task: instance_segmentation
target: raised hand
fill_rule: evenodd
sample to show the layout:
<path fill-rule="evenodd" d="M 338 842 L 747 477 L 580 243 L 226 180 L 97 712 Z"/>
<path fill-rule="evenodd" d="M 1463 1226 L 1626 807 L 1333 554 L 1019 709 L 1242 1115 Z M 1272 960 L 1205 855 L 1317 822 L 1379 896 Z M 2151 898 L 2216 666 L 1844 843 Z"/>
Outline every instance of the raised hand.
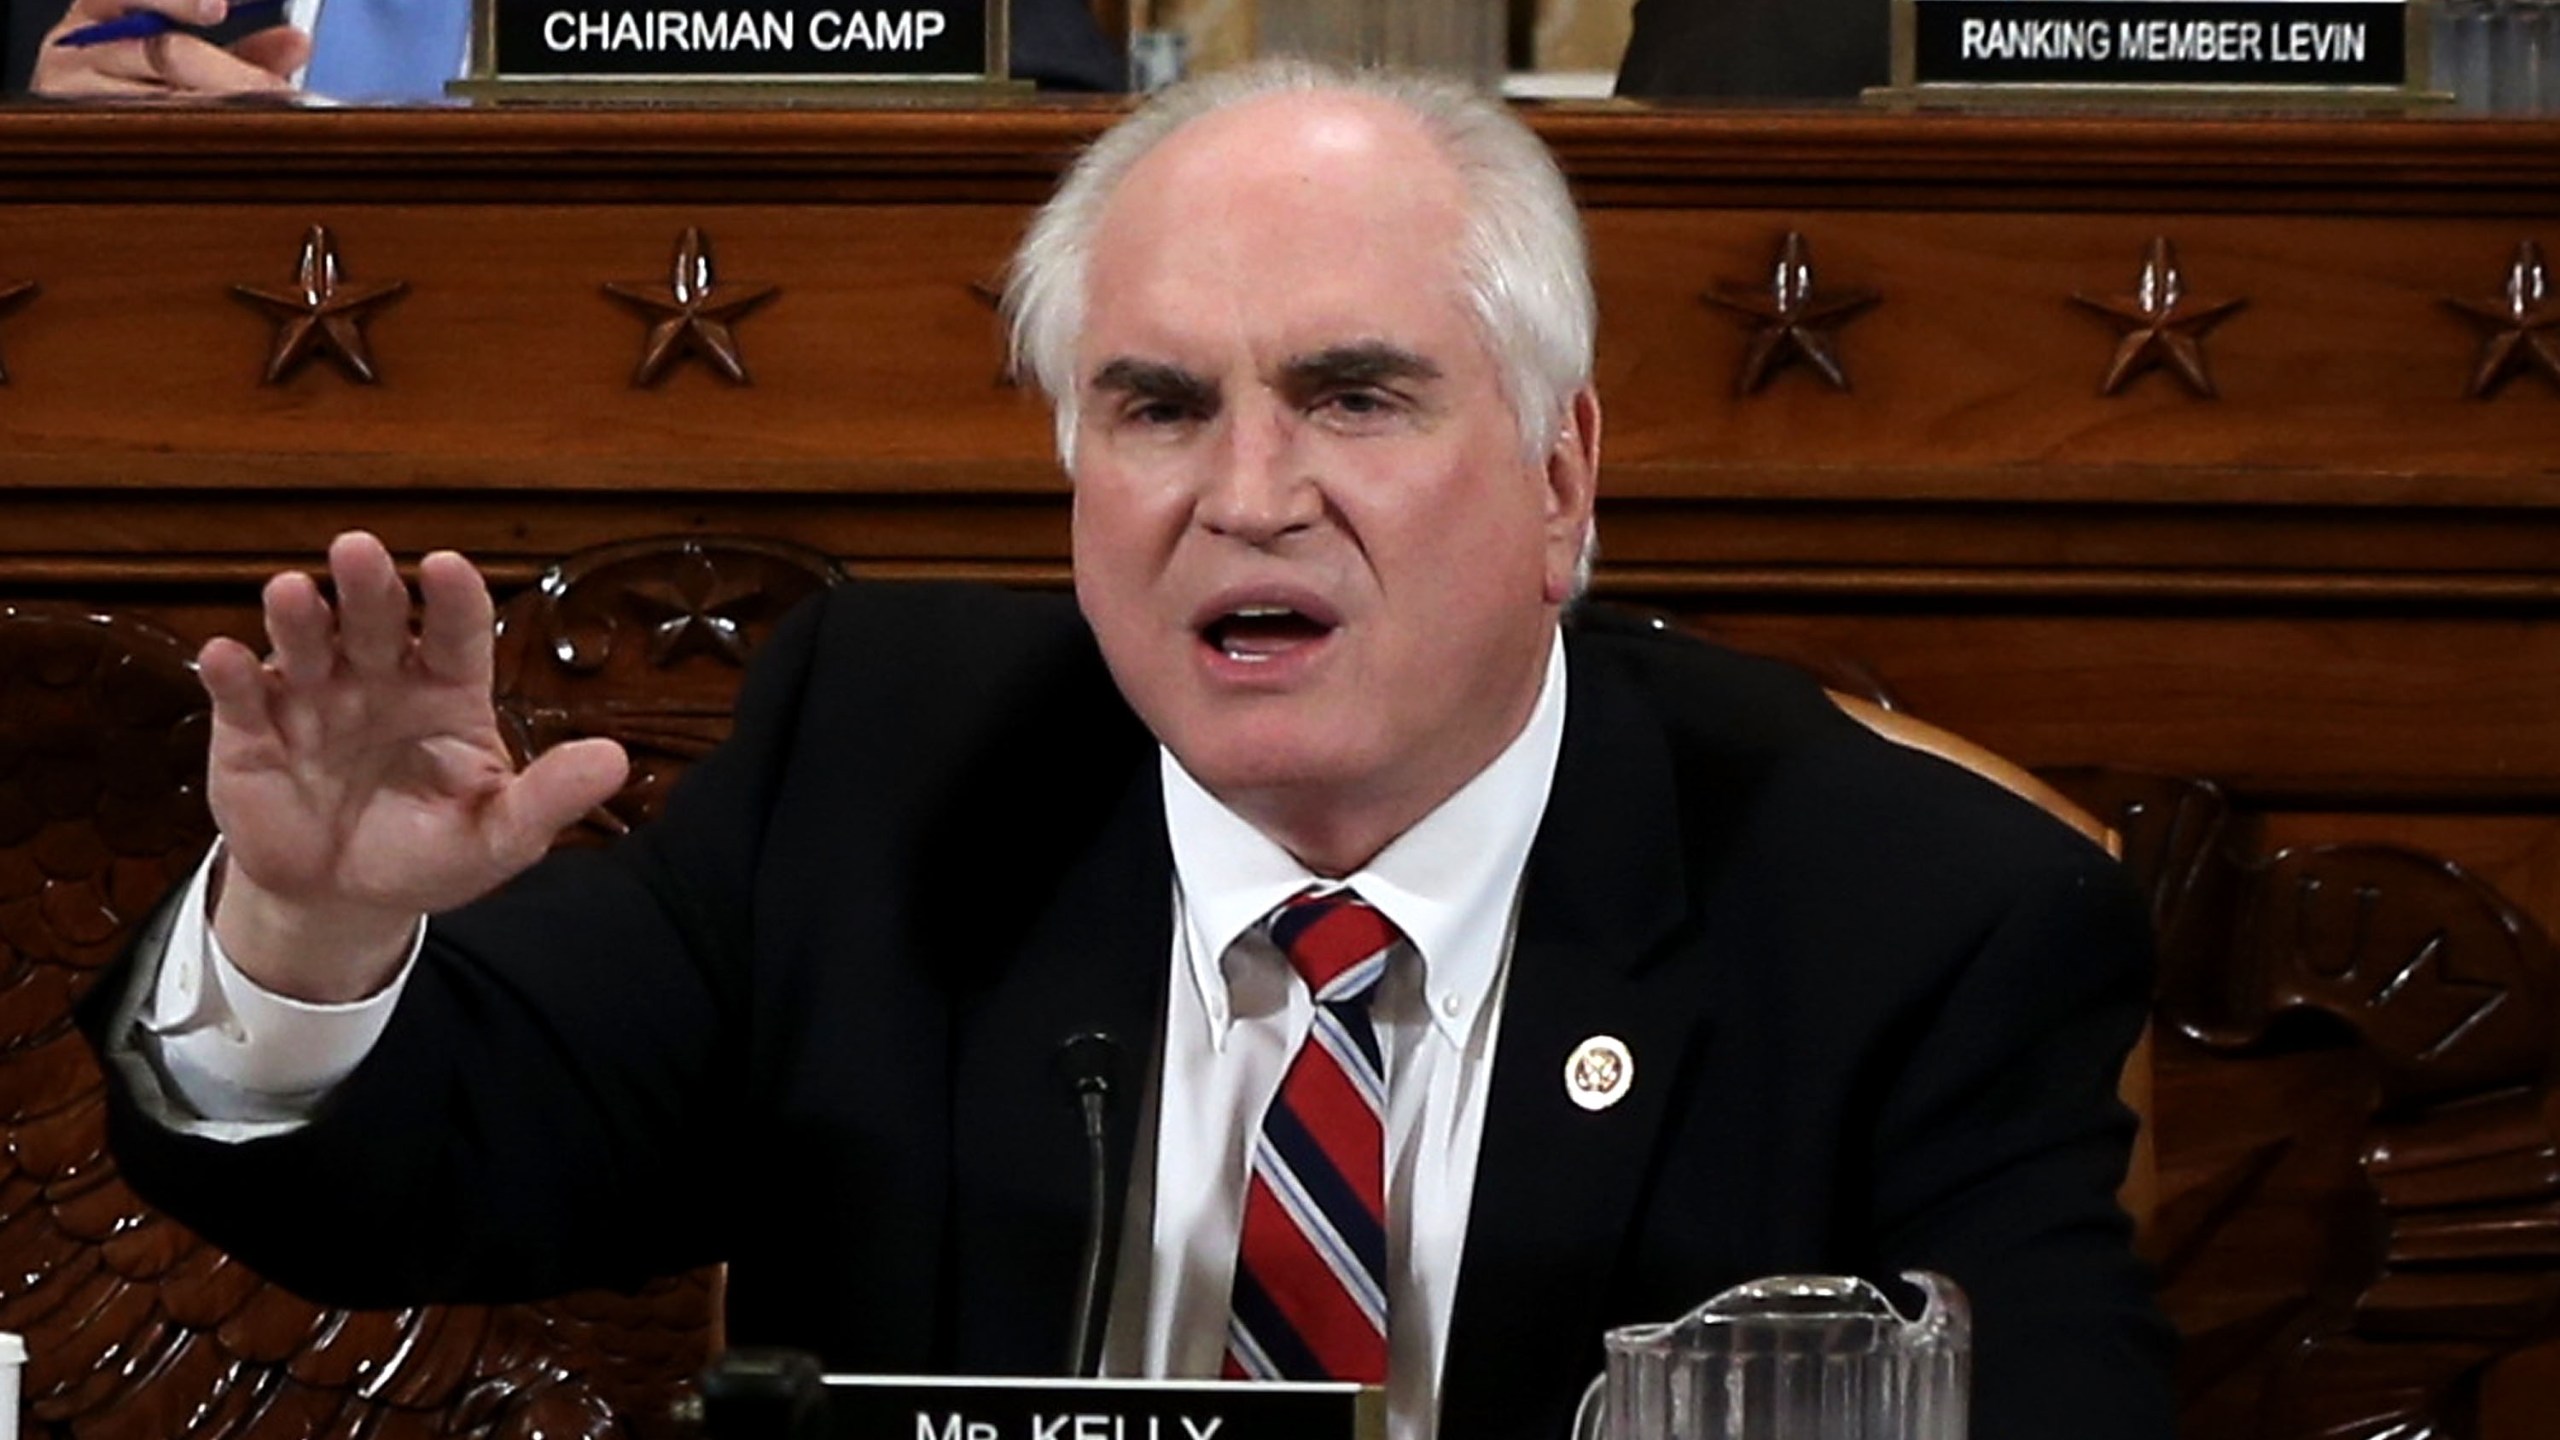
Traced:
<path fill-rule="evenodd" d="M 336 610 L 306 574 L 279 574 L 264 589 L 264 618 L 273 651 L 263 662 L 238 641 L 214 639 L 198 659 L 214 708 L 207 796 L 228 851 L 213 923 L 227 953 L 256 981 L 281 993 L 320 1003 L 351 1000 L 375 991 L 396 971 L 417 918 L 478 898 L 539 859 L 560 830 L 620 788 L 629 762 L 618 744 L 597 738 L 561 744 L 518 772 L 504 747 L 491 695 L 494 608 L 480 573 L 458 553 L 436 552 L 420 562 L 418 610 L 381 542 L 362 532 L 339 535 L 328 550 Z"/>

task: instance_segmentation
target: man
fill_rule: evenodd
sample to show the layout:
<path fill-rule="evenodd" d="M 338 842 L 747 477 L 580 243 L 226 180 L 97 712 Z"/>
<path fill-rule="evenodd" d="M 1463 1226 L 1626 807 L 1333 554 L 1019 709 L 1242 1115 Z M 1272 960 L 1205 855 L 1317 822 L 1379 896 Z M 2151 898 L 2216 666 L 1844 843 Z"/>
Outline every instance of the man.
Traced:
<path fill-rule="evenodd" d="M 234 19 L 234 0 L 72 0 L 63 8 L 56 2 L 51 28 L 34 40 L 23 67 L 13 53 L 9 86 L 59 98 L 156 98 L 311 93 L 350 103 L 412 103 L 443 100 L 445 83 L 466 74 L 472 0 L 288 0 L 281 23 L 271 11 Z M 1125 68 L 1082 0 L 1013 0 L 1009 35 L 1011 75 L 1051 89 L 1113 91 L 1125 88 Z M 80 48 L 55 44 L 66 33 L 137 11 L 157 11 L 189 29 Z M 13 50 L 35 26 L 11 25 Z"/>
<path fill-rule="evenodd" d="M 1055 1371 L 1066 1346 L 1083 1183 L 1082 1135 L 1054 1064 L 1062 1040 L 1105 1033 L 1124 1053 L 1109 1167 L 1124 1239 L 1107 1336 L 1115 1373 L 1383 1376 L 1396 1438 L 1559 1435 L 1613 1325 L 1667 1316 L 1763 1272 L 1944 1270 L 1974 1294 L 1982 1440 L 2166 1435 L 2163 1337 L 2112 1201 L 2130 1133 L 2112 1082 L 2145 1006 L 2139 907 L 2106 858 L 2000 791 L 1872 737 L 1792 674 L 1639 626 L 1558 626 L 1587 549 L 1601 420 L 1590 382 L 1593 305 L 1573 206 L 1544 148 L 1501 108 L 1438 84 L 1281 65 L 1231 73 L 1173 91 L 1096 144 L 1032 227 L 1011 287 L 1018 355 L 1052 395 L 1074 496 L 1075 604 L 947 587 L 848 586 L 793 619 L 758 659 L 731 742 L 686 778 L 662 822 L 608 855 L 536 856 L 625 772 L 615 746 L 582 741 L 512 772 L 488 709 L 490 600 L 460 556 L 424 560 L 419 617 L 379 544 L 351 535 L 331 546 L 335 609 L 298 574 L 268 585 L 269 659 L 217 640 L 202 655 L 217 711 L 209 789 L 227 848 L 165 923 L 169 952 L 100 1023 L 122 1076 L 115 1135 L 132 1181 L 285 1282 L 350 1302 L 528 1295 L 726 1259 L 734 1341 L 801 1345 L 858 1370 Z"/>

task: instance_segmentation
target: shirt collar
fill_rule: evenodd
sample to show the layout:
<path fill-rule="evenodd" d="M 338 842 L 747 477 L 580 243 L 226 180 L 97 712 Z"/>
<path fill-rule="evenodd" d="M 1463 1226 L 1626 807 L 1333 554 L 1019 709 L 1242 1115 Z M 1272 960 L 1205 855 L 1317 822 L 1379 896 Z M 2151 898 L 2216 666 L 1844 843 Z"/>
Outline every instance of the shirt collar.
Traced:
<path fill-rule="evenodd" d="M 1565 653 L 1559 632 L 1552 641 L 1539 697 L 1520 733 L 1483 770 L 1339 885 L 1354 889 L 1400 929 L 1422 957 L 1424 996 L 1432 1023 L 1460 1045 L 1499 974 L 1527 856 L 1546 806 L 1561 746 L 1565 706 Z M 1185 940 L 1189 974 L 1219 1044 L 1232 1018 L 1222 961 L 1231 945 L 1281 902 L 1310 886 L 1332 887 L 1211 794 L 1160 746 L 1165 813 L 1176 878 L 1177 923 Z"/>

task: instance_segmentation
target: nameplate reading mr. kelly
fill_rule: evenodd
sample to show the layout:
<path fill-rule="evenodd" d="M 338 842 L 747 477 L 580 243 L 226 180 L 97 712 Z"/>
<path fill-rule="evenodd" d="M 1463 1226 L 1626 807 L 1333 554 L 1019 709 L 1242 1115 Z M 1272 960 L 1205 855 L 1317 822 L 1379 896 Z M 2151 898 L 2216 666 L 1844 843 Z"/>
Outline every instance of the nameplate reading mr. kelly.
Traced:
<path fill-rule="evenodd" d="M 1373 1387 L 1333 1384 L 1107 1380 L 1078 1381 L 956 1377 L 862 1377 L 831 1375 L 825 1378 L 834 1434 L 844 1440 L 1380 1440 L 1384 1432 L 1383 1393 Z"/>

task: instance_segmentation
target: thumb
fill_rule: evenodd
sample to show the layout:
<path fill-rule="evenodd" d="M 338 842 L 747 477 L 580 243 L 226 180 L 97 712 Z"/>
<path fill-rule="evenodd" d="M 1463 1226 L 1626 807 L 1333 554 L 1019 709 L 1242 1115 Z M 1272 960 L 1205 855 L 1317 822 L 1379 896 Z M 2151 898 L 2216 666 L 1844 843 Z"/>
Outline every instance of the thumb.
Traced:
<path fill-rule="evenodd" d="M 519 869 L 539 859 L 561 831 L 620 790 L 629 773 L 629 758 L 621 745 L 609 739 L 591 737 L 566 742 L 542 753 L 491 799 L 486 816 L 487 836 L 492 851 Z"/>

